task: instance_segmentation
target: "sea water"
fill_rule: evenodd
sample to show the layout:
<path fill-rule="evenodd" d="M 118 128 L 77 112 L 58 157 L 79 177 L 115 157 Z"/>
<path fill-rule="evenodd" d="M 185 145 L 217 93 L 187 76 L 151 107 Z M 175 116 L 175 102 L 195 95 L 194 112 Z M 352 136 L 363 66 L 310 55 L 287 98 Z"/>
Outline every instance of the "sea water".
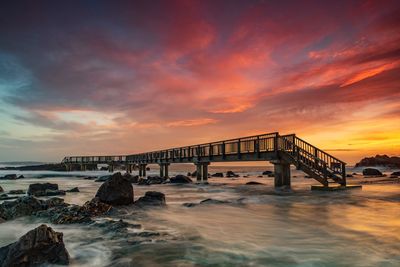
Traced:
<path fill-rule="evenodd" d="M 400 183 L 382 184 L 365 184 L 361 190 L 330 192 L 310 191 L 310 185 L 318 183 L 314 180 L 305 178 L 300 171 L 292 170 L 292 190 L 274 190 L 272 177 L 258 177 L 266 167 L 219 167 L 211 166 L 210 172 L 225 172 L 231 169 L 242 176 L 238 178 L 211 178 L 208 185 L 191 184 L 187 185 L 168 185 L 134 186 L 134 199 L 144 195 L 147 190 L 163 192 L 166 196 L 167 207 L 147 209 L 138 213 L 134 208 L 127 208 L 123 215 L 111 216 L 105 219 L 122 219 L 131 223 L 142 224 L 142 230 L 159 232 L 162 236 L 139 244 L 133 242 L 127 237 L 114 238 L 95 227 L 80 224 L 62 225 L 54 225 L 46 223 L 56 230 L 64 233 L 64 242 L 71 256 L 71 266 L 396 266 L 400 266 Z M 79 187 L 80 193 L 68 193 L 64 196 L 65 202 L 80 205 L 93 198 L 101 183 L 83 179 L 82 176 L 96 176 L 107 175 L 107 172 L 72 172 L 68 173 L 43 171 L 0 171 L 0 176 L 11 173 L 23 174 L 26 178 L 17 180 L 1 180 L 0 184 L 5 190 L 20 189 L 27 190 L 29 184 L 37 182 L 56 182 L 61 190 L 69 189 L 75 186 Z M 0 224 L 0 247 L 15 241 L 21 236 L 43 222 L 28 216 Z M 182 203 L 198 203 L 206 198 L 228 201 L 224 204 L 197 205 L 193 207 L 186 207 Z M 189 171 L 193 171 L 193 166 L 181 166 L 171 168 L 170 175 L 185 174 Z M 256 181 L 266 185 L 244 185 L 250 181 Z M 159 174 L 156 168 L 147 173 L 153 175 Z"/>

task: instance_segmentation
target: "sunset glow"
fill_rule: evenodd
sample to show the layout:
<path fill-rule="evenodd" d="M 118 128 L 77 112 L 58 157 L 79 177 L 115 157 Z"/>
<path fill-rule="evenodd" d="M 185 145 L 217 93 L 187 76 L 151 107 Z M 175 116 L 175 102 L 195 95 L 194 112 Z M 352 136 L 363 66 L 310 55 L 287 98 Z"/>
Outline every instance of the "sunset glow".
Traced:
<path fill-rule="evenodd" d="M 400 1 L 318 1 L 312 2 L 233 1 L 229 6 L 223 1 L 108 1 L 98 1 L 95 8 L 86 1 L 50 1 L 39 9 L 34 1 L 25 3 L 23 9 L 17 0 L 0 8 L 0 160 L 29 160 L 60 161 L 65 154 L 124 154 L 205 142 L 267 132 L 293 133 L 351 164 L 363 157 L 377 154 L 400 155 Z"/>

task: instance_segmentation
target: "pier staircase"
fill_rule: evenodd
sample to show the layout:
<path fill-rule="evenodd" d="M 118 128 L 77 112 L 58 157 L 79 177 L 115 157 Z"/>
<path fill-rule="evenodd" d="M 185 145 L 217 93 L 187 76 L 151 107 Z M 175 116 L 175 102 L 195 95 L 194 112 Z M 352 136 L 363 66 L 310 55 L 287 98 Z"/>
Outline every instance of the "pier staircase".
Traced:
<path fill-rule="evenodd" d="M 278 146 L 281 153 L 281 157 L 295 166 L 299 170 L 301 170 L 325 186 L 329 186 L 331 184 L 346 186 L 346 181 L 345 162 L 342 161 L 303 140 L 293 134 L 291 135 L 279 136 L 278 141 Z"/>

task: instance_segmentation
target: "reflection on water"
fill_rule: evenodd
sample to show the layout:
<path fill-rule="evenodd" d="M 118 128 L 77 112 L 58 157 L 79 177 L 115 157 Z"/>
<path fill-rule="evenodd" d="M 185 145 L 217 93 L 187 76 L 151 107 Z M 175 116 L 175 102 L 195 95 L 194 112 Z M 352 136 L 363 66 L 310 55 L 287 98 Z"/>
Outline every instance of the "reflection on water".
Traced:
<path fill-rule="evenodd" d="M 238 179 L 218 178 L 212 179 L 210 185 L 167 185 L 135 186 L 135 198 L 142 196 L 148 190 L 160 191 L 166 194 L 168 206 L 164 209 L 154 209 L 139 213 L 127 209 L 127 214 L 119 216 L 133 223 L 140 223 L 145 230 L 157 231 L 165 234 L 166 239 L 137 245 L 124 238 L 111 238 L 98 229 L 82 225 L 51 225 L 58 231 L 62 231 L 67 248 L 73 259 L 73 266 L 400 266 L 400 184 L 374 185 L 365 185 L 362 190 L 335 192 L 311 192 L 309 186 L 313 181 L 294 171 L 293 191 L 274 191 L 272 178 L 256 178 L 258 174 L 255 170 L 251 177 Z M 14 189 L 26 189 L 30 183 L 47 181 L 58 183 L 62 190 L 78 186 L 81 193 L 70 193 L 65 196 L 66 202 L 80 204 L 92 198 L 100 184 L 95 182 L 74 177 L 52 177 L 37 179 L 33 177 L 16 181 L 2 181 L 1 186 L 7 190 Z M 0 246 L 13 242 L 20 236 L 41 223 L 28 218 L 22 218 L 0 225 Z M 207 198 L 231 201 L 231 204 L 200 205 L 189 208 L 181 204 L 188 202 L 197 203 Z M 250 180 L 262 182 L 267 186 L 251 186 L 243 185 Z"/>

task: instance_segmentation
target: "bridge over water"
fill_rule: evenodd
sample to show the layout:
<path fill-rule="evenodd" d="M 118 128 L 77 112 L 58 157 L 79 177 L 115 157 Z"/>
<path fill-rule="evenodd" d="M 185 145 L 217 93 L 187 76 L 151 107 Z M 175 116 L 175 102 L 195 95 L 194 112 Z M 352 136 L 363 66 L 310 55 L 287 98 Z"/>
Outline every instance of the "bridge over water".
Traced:
<path fill-rule="evenodd" d="M 175 163 L 192 163 L 196 165 L 197 175 L 197 182 L 207 181 L 208 177 L 208 167 L 210 163 L 215 162 L 260 161 L 270 161 L 274 166 L 275 186 L 290 186 L 291 181 L 290 166 L 292 164 L 319 182 L 326 188 L 331 184 L 346 186 L 346 172 L 345 167 L 346 163 L 301 139 L 294 134 L 286 135 L 281 135 L 276 132 L 265 134 L 238 138 L 208 143 L 180 147 L 136 154 L 129 155 L 107 156 L 68 156 L 64 158 L 62 162 L 67 166 L 67 170 L 71 170 L 72 165 L 79 164 L 84 171 L 87 165 L 100 164 L 109 164 L 109 171 L 113 171 L 115 165 L 125 164 L 127 172 L 131 172 L 136 166 L 139 170 L 139 176 L 143 177 L 146 176 L 146 168 L 147 164 L 160 164 L 160 176 L 167 178 L 168 174 L 169 165 Z"/>

